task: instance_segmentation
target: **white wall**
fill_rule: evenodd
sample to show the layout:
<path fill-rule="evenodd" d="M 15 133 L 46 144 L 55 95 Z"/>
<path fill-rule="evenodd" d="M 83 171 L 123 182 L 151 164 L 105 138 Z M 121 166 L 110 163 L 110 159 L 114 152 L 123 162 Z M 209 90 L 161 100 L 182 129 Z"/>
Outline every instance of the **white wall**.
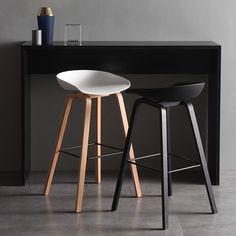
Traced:
<path fill-rule="evenodd" d="M 40 6 L 48 5 L 52 7 L 56 18 L 55 35 L 55 40 L 63 40 L 64 28 L 64 23 L 81 23 L 83 28 L 83 40 L 212 40 L 222 45 L 222 73 L 221 140 L 221 160 L 222 168 L 232 169 L 236 169 L 236 159 L 234 155 L 235 151 L 236 130 L 234 121 L 236 117 L 236 72 L 235 68 L 236 62 L 236 16 L 235 12 L 236 6 L 236 1 L 232 0 L 133 0 L 59 0 L 44 1 L 40 0 L 35 1 L 23 0 L 8 0 L 0 2 L 0 68 L 3 78 L 1 78 L 0 87 L 2 92 L 4 87 L 8 86 L 18 78 L 19 66 L 19 54 L 11 50 L 7 51 L 7 44 L 31 39 L 31 29 L 37 28 L 36 21 L 36 15 Z M 4 121 L 9 122 L 11 136 L 7 136 L 5 141 L 9 140 L 17 136 L 14 126 L 13 120 L 7 118 L 7 114 L 1 113 Z M 1 96 L 1 106 L 8 109 L 8 113 L 15 114 L 17 108 L 13 106 L 9 108 L 9 104 Z M 17 92 L 14 88 L 10 91 Z M 13 151 L 8 153 L 14 155 Z"/>

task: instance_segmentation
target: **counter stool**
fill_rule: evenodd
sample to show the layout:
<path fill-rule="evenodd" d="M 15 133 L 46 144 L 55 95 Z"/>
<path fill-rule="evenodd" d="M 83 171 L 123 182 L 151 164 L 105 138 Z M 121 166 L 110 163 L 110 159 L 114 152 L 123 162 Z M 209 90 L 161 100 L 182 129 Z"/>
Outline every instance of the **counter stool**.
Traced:
<path fill-rule="evenodd" d="M 130 87 L 130 83 L 127 79 L 111 73 L 101 71 L 89 70 L 73 70 L 71 71 L 67 71 L 57 74 L 57 81 L 62 88 L 71 92 L 68 96 L 65 105 L 64 112 L 62 117 L 58 134 L 53 152 L 52 151 L 51 163 L 49 168 L 44 190 L 44 195 L 48 195 L 52 181 L 56 166 L 59 154 L 61 152 L 78 157 L 80 156 L 69 153 L 68 150 L 76 148 L 81 148 L 80 162 L 77 191 L 76 206 L 75 211 L 80 212 L 82 208 L 83 195 L 87 158 L 88 145 L 95 145 L 96 156 L 89 159 L 96 159 L 96 178 L 97 184 L 101 182 L 101 157 L 111 156 L 113 154 L 102 155 L 101 150 L 102 146 L 118 150 L 122 153 L 122 149 L 117 148 L 107 145 L 101 143 L 101 97 L 112 95 L 116 96 L 119 106 L 125 136 L 127 135 L 128 127 L 128 122 L 123 97 L 120 91 L 123 91 Z M 66 126 L 72 103 L 75 98 L 81 98 L 85 100 L 85 111 L 82 144 L 81 146 L 62 148 L 61 147 Z M 96 109 L 96 142 L 92 144 L 88 144 L 89 138 L 90 123 L 91 113 L 92 99 L 95 99 Z M 136 166 L 130 164 L 136 195 L 137 197 L 141 197 L 141 190 Z M 132 145 L 129 152 L 130 160 L 134 161 L 134 153 Z M 119 153 L 113 153 L 114 155 Z"/>
<path fill-rule="evenodd" d="M 165 88 L 149 89 L 134 89 L 127 91 L 131 93 L 142 96 L 143 97 L 137 99 L 133 107 L 130 124 L 123 154 L 118 178 L 112 206 L 112 212 L 117 209 L 123 181 L 126 163 L 130 163 L 155 170 L 157 169 L 150 167 L 138 163 L 138 159 L 144 159 L 154 155 L 136 158 L 136 162 L 127 159 L 127 155 L 131 144 L 131 136 L 133 129 L 135 118 L 138 110 L 141 104 L 145 104 L 151 106 L 160 110 L 161 126 L 161 154 L 155 154 L 162 156 L 162 166 L 161 170 L 162 174 L 161 182 L 162 200 L 162 228 L 165 229 L 168 227 L 168 175 L 175 172 L 192 168 L 201 167 L 212 213 L 217 213 L 216 205 L 212 189 L 203 147 L 195 114 L 194 107 L 190 101 L 199 95 L 204 87 L 204 83 L 197 83 L 193 84 L 177 84 L 173 86 Z M 195 139 L 199 156 L 199 163 L 179 169 L 171 170 L 168 167 L 168 156 L 176 156 L 169 153 L 168 150 L 167 113 L 167 109 L 178 105 L 182 105 L 186 107 L 189 115 Z M 194 161 L 184 158 L 182 159 L 192 162 Z"/>

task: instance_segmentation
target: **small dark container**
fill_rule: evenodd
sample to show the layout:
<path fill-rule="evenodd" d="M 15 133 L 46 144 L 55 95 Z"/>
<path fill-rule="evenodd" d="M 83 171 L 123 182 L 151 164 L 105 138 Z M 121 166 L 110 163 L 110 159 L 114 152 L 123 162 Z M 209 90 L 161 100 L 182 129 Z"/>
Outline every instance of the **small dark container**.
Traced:
<path fill-rule="evenodd" d="M 38 22 L 38 28 L 42 30 L 42 41 L 43 45 L 49 45 L 53 43 L 53 39 L 54 25 L 54 16 L 37 16 Z"/>
<path fill-rule="evenodd" d="M 54 26 L 54 17 L 50 8 L 41 8 L 40 11 L 39 15 L 37 16 L 38 26 L 39 29 L 42 30 L 42 44 L 45 45 L 49 45 L 53 44 L 53 40 Z"/>

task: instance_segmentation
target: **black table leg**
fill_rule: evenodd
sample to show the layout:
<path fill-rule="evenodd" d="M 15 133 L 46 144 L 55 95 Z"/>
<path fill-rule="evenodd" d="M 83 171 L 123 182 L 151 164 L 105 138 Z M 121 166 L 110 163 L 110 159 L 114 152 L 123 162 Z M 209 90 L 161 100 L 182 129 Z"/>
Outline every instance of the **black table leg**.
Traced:
<path fill-rule="evenodd" d="M 220 88 L 221 84 L 220 80 L 221 60 L 221 50 L 219 47 L 214 53 L 212 57 L 212 72 L 208 76 L 208 153 L 207 157 L 208 161 L 208 166 L 211 182 L 214 185 L 219 185 L 220 181 L 219 182 L 220 176 L 220 120 Z"/>

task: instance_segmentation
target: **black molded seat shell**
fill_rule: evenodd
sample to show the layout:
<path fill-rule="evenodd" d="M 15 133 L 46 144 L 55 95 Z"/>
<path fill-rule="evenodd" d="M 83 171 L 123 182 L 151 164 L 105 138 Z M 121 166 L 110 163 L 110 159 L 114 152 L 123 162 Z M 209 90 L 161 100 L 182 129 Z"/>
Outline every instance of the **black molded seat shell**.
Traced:
<path fill-rule="evenodd" d="M 204 87 L 205 83 L 201 82 L 202 83 L 196 83 L 186 84 L 180 83 L 182 84 L 174 84 L 173 86 L 161 88 L 149 88 L 141 89 L 143 88 L 131 89 L 127 90 L 128 93 L 131 93 L 136 94 L 156 102 L 186 102 L 190 101 L 195 98 L 200 94 Z"/>

